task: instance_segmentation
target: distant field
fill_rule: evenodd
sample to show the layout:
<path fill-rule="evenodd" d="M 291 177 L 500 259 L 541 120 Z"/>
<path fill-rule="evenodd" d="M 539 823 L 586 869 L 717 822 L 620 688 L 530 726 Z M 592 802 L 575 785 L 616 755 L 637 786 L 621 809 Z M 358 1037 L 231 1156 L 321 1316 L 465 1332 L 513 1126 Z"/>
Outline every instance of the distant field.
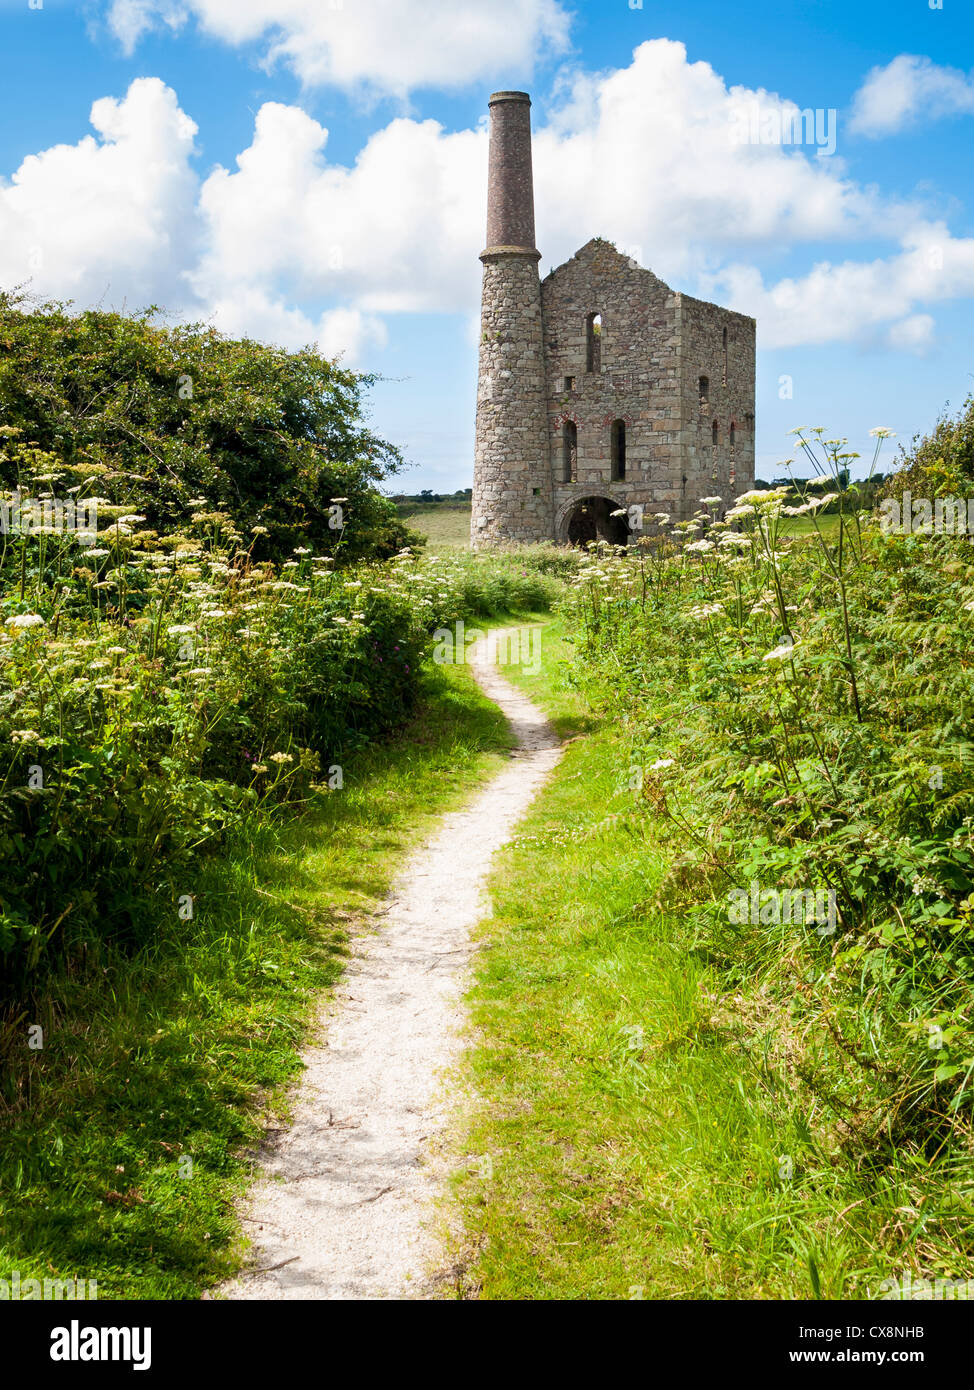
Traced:
<path fill-rule="evenodd" d="M 816 522 L 807 517 L 788 518 L 786 522 L 787 526 L 786 534 L 797 536 L 816 534 Z M 830 540 L 838 533 L 839 515 L 825 515 L 817 518 L 817 526 L 819 531 Z"/>
<path fill-rule="evenodd" d="M 427 536 L 430 544 L 440 549 L 469 549 L 471 507 L 469 503 L 405 503 L 399 505 L 399 514 L 410 526 Z M 785 534 L 799 536 L 815 534 L 815 524 L 809 517 L 787 518 Z M 831 539 L 837 530 L 838 516 L 829 515 L 818 518 L 818 524 L 824 534 Z"/>
<path fill-rule="evenodd" d="M 430 545 L 443 549 L 469 549 L 471 506 L 469 502 L 461 503 L 448 502 L 425 504 L 407 503 L 399 505 L 399 515 L 411 527 L 428 537 Z"/>

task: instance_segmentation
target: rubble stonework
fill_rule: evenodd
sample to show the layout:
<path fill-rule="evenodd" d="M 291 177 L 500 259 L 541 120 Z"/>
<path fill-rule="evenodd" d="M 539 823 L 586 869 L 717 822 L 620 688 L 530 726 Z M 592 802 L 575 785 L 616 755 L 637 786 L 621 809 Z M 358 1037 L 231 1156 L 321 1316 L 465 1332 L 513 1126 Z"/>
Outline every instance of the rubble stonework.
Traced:
<path fill-rule="evenodd" d="M 547 464 L 546 416 L 547 400 L 542 333 L 541 293 L 535 256 L 513 252 L 485 253 L 477 411 L 475 495 L 472 524 L 475 545 L 507 541 L 538 541 L 551 538 L 551 479 Z"/>
<path fill-rule="evenodd" d="M 473 546 L 550 539 L 562 541 L 592 533 L 622 542 L 635 537 L 622 519 L 608 520 L 611 510 L 642 507 L 649 531 L 653 512 L 664 512 L 677 521 L 693 515 L 703 497 L 720 496 L 725 504 L 754 483 L 755 320 L 674 291 L 604 239 L 593 239 L 541 282 L 538 278 L 531 170 L 529 99 L 526 94 L 504 92 L 491 97 L 491 151 L 488 197 L 488 245 L 485 251 L 471 538 Z M 616 475 L 624 437 L 624 478 Z M 600 317 L 600 332 L 589 326 L 595 315 Z"/>

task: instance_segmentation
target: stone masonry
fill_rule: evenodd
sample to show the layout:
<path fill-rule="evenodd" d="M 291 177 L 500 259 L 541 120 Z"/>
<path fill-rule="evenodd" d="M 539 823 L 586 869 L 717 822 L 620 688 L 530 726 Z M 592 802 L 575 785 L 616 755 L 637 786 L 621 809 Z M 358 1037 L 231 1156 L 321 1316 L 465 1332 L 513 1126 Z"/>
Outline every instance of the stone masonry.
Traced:
<path fill-rule="evenodd" d="M 753 484 L 755 320 L 674 291 L 606 241 L 594 239 L 539 283 L 535 245 L 529 97 L 507 91 L 492 96 L 487 245 L 481 256 L 484 267 L 472 529 L 474 549 L 509 542 L 603 538 L 624 542 L 655 529 L 651 516 L 658 511 L 678 520 L 692 516 L 703 497 L 719 496 L 725 505 Z M 611 518 L 621 507 L 627 518 Z"/>

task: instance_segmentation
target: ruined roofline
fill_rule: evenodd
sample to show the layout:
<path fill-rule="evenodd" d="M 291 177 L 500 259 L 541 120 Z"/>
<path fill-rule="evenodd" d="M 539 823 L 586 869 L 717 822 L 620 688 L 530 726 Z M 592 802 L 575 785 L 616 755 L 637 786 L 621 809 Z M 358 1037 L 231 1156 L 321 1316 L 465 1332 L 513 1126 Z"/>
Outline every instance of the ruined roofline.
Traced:
<path fill-rule="evenodd" d="M 678 304 L 692 306 L 701 306 L 717 309 L 723 314 L 753 324 L 757 323 L 753 317 L 728 308 L 713 301 L 707 301 L 672 288 L 651 270 L 638 264 L 633 258 L 620 251 L 612 241 L 601 237 L 593 237 L 587 242 L 568 260 L 549 271 L 544 281 L 553 279 L 574 262 L 589 259 L 596 249 L 607 247 L 628 270 L 648 276 L 669 294 L 674 296 Z"/>
<path fill-rule="evenodd" d="M 676 292 L 681 304 L 717 309 L 729 318 L 739 320 L 756 326 L 756 319 L 740 311 L 736 311 L 714 301 L 707 301 L 682 292 Z"/>
<path fill-rule="evenodd" d="M 596 250 L 607 248 L 618 261 L 631 271 L 635 271 L 649 276 L 669 293 L 675 292 L 649 269 L 640 265 L 630 256 L 620 251 L 612 241 L 601 237 L 593 237 L 581 247 L 569 259 L 550 271 L 546 279 L 552 278 L 574 262 L 589 260 Z"/>

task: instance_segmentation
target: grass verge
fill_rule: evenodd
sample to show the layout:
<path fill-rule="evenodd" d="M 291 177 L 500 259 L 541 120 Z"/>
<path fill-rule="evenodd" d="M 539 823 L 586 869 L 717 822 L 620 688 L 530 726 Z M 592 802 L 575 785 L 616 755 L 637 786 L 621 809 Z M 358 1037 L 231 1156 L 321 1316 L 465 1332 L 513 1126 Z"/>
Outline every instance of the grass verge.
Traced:
<path fill-rule="evenodd" d="M 564 734 L 587 730 L 587 737 L 571 741 L 556 773 L 497 862 L 492 880 L 494 915 L 483 925 L 477 979 L 471 998 L 475 1036 L 465 1064 L 465 1084 L 476 1097 L 458 1144 L 468 1158 L 454 1180 L 467 1242 L 457 1255 L 456 1295 L 494 1299 L 784 1299 L 878 1297 L 912 1257 L 911 1183 L 906 1159 L 873 1173 L 849 1163 L 839 1134 L 821 1121 L 821 1106 L 794 1081 L 788 1019 L 757 991 L 749 997 L 731 993 L 692 936 L 687 921 L 658 904 L 657 886 L 680 848 L 664 826 L 631 825 L 626 728 L 597 723 L 571 687 L 571 649 L 559 619 L 544 632 L 541 673 L 535 678 L 512 666 L 504 673 L 546 710 Z"/>
<path fill-rule="evenodd" d="M 300 1072 L 299 1046 L 315 1017 L 317 998 L 341 973 L 349 929 L 383 898 L 401 861 L 421 833 L 501 765 L 510 741 L 508 724 L 463 668 L 431 668 L 422 712 L 398 738 L 348 760 L 344 789 L 320 796 L 301 819 L 277 827 L 253 826 L 185 887 L 194 900 L 191 920 L 162 919 L 152 947 L 131 958 L 109 953 L 57 974 L 29 1015 L 8 1021 L 0 1039 L 6 1050 L 7 1089 L 0 1101 L 0 1277 L 95 1279 L 100 1297 L 193 1299 L 239 1266 L 242 1244 L 233 1202 L 251 1173 L 248 1158 L 267 1126 L 286 1114 L 287 1086 Z M 43 1047 L 28 1047 L 28 1027 L 41 1026 Z"/>

